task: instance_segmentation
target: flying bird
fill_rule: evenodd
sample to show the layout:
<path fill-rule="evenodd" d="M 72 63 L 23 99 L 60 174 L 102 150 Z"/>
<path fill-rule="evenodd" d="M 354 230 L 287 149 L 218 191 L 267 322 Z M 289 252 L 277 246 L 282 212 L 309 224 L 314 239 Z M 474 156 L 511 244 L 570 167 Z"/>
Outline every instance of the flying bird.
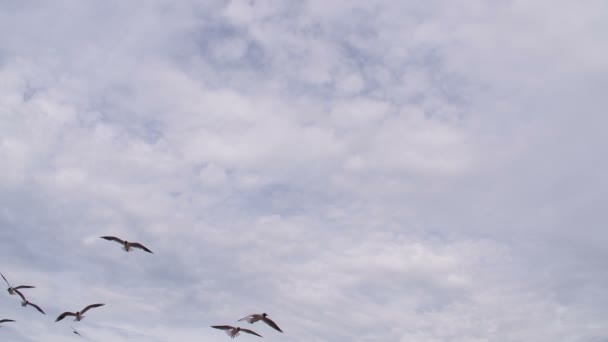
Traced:
<path fill-rule="evenodd" d="M 225 325 L 221 325 L 219 326 L 210 326 L 217 329 L 224 330 L 227 334 L 229 336 L 234 339 L 235 337 L 239 335 L 239 332 L 243 332 L 261 337 L 263 336 L 251 330 L 238 327 L 236 327 Z"/>
<path fill-rule="evenodd" d="M 261 314 L 253 314 L 245 317 L 239 320 L 239 321 L 243 321 L 244 320 L 252 324 L 261 320 L 262 321 L 271 327 L 278 331 L 283 333 L 283 332 L 274 321 L 267 317 L 268 316 L 265 312 Z"/>
<path fill-rule="evenodd" d="M 67 316 L 75 316 L 74 322 L 75 321 L 80 321 L 85 317 L 84 314 L 86 312 L 90 309 L 100 307 L 106 305 L 104 304 L 91 304 L 84 308 L 82 311 L 78 311 L 74 313 L 72 312 L 65 312 L 58 316 L 55 322 L 61 321 L 63 319 Z"/>
<path fill-rule="evenodd" d="M 33 307 L 39 311 L 40 313 L 45 314 L 45 312 L 37 305 L 33 303 L 32 303 L 28 300 L 26 298 L 19 290 L 15 290 L 16 293 L 20 296 L 22 300 L 21 304 L 24 308 L 25 307 L 28 305 Z"/>
<path fill-rule="evenodd" d="M 0 319 L 0 325 L 1 323 L 12 322 L 16 322 L 15 320 L 9 319 Z M 1 328 L 1 324 L 0 326 Z"/>
<path fill-rule="evenodd" d="M 73 331 L 73 333 L 77 335 L 82 337 L 82 336 L 75 328 L 71 327 L 71 328 Z"/>
<path fill-rule="evenodd" d="M 16 287 L 12 287 L 8 281 L 2 273 L 0 273 L 0 274 L 9 287 L 8 288 L 7 290 L 11 296 L 17 293 L 15 291 L 19 289 L 32 288 L 36 288 L 33 286 L 25 285 L 21 285 Z"/>
<path fill-rule="evenodd" d="M 123 240 L 113 236 L 103 236 L 100 238 L 110 241 L 114 241 L 119 243 L 123 245 L 123 249 L 127 252 L 131 251 L 132 248 L 138 248 L 143 250 L 149 253 L 153 253 L 152 251 L 141 244 L 137 242 L 129 242 L 125 240 Z"/>

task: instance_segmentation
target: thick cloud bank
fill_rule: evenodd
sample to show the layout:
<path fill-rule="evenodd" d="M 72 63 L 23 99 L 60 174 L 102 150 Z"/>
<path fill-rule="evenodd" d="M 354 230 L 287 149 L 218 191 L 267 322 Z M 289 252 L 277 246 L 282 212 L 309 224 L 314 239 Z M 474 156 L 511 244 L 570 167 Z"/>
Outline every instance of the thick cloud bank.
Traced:
<path fill-rule="evenodd" d="M 45 317 L 4 292 L 0 297 L 0 317 L 18 320 L 0 327 L 0 340 L 62 342 L 71 336 L 71 324 L 89 341 L 221 341 L 229 338 L 209 325 L 230 324 L 251 313 L 267 312 L 286 333 L 281 334 L 260 323 L 249 326 L 270 341 L 607 341 L 608 232 L 605 199 L 608 194 L 606 147 L 608 68 L 608 5 L 602 1 L 346 1 L 51 1 L 0 0 L 0 245 L 1 271 L 13 282 L 37 285 L 26 294 L 48 312 Z M 155 253 L 123 253 L 118 244 L 99 239 L 104 234 L 142 242 Z M 90 311 L 82 322 L 53 322 L 57 315 L 98 301 L 107 305 Z"/>

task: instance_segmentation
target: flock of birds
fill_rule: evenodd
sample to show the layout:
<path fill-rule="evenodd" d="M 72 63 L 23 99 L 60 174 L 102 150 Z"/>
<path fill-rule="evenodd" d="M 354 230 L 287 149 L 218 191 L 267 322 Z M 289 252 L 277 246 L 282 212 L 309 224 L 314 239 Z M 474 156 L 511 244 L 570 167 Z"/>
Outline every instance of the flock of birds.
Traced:
<path fill-rule="evenodd" d="M 18 295 L 21 299 L 21 305 L 24 307 L 31 306 L 42 314 L 46 314 L 40 306 L 28 300 L 22 292 L 25 289 L 33 289 L 35 286 L 26 285 L 12 286 L 4 275 L 1 272 L 0 274 L 8 286 L 7 292 L 11 295 Z M 240 321 L 245 321 L 251 324 L 262 321 L 279 332 L 284 333 L 275 322 L 269 318 L 265 312 L 260 314 L 252 314 L 237 320 Z M 76 322 L 80 321 L 85 318 L 84 314 L 91 309 L 100 307 L 106 305 L 101 303 L 91 304 L 76 312 L 67 311 L 62 313 L 56 318 L 55 322 L 58 322 L 69 316 L 73 316 Z M 100 238 L 110 241 L 114 241 L 122 245 L 124 251 L 129 252 L 136 248 L 152 254 L 152 251 L 140 243 L 136 242 L 129 242 L 113 236 L 103 236 Z M 252 330 L 230 325 L 213 325 L 212 328 L 224 330 L 229 337 L 234 338 L 242 332 L 262 337 L 263 336 Z M 0 319 L 0 328 L 2 323 L 15 322 L 15 320 L 9 319 Z M 77 330 L 71 327 L 74 334 L 82 336 Z"/>

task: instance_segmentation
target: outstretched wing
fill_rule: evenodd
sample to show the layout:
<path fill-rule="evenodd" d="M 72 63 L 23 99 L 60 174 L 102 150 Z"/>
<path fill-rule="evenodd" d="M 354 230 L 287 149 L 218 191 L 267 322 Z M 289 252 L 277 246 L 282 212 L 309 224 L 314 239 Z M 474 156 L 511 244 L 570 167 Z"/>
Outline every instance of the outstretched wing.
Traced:
<path fill-rule="evenodd" d="M 130 246 L 135 248 L 139 248 L 149 253 L 152 253 L 153 255 L 153 252 L 141 244 L 136 242 L 132 242 L 134 243 L 130 243 Z"/>
<path fill-rule="evenodd" d="M 9 319 L 2 319 L 1 318 L 0 323 L 12 322 L 16 322 L 15 320 Z"/>
<path fill-rule="evenodd" d="M 76 316 L 76 314 L 71 312 L 65 312 L 60 315 L 59 315 L 55 321 L 56 322 L 60 321 L 66 317 L 67 316 Z"/>
<path fill-rule="evenodd" d="M 10 283 L 8 281 L 1 272 L 0 274 L 9 287 L 11 287 Z"/>
<path fill-rule="evenodd" d="M 251 330 L 242 328 L 241 327 L 240 331 L 250 334 L 256 335 L 257 336 L 261 337 L 263 336 Z"/>
<path fill-rule="evenodd" d="M 27 300 L 25 296 L 19 291 L 15 289 L 14 290 L 21 298 L 25 303 Z"/>
<path fill-rule="evenodd" d="M 35 286 L 21 285 L 16 287 L 15 286 L 14 290 L 22 289 L 31 288 L 35 288 Z"/>
<path fill-rule="evenodd" d="M 119 243 L 122 244 L 124 243 L 124 241 L 116 237 L 112 236 L 103 236 L 100 238 L 110 241 L 114 241 Z"/>
<path fill-rule="evenodd" d="M 270 326 L 276 330 L 280 332 L 283 332 L 274 321 L 267 317 L 263 317 L 263 321 Z"/>
<path fill-rule="evenodd" d="M 244 317 L 238 320 L 238 321 L 242 321 L 244 320 L 248 322 L 249 323 L 253 323 L 255 318 L 255 315 L 250 315 L 245 317 Z"/>
<path fill-rule="evenodd" d="M 81 314 L 83 314 L 90 309 L 106 305 L 104 304 L 91 304 L 84 308 L 81 312 Z"/>
<path fill-rule="evenodd" d="M 45 312 L 37 305 L 33 303 L 29 302 L 28 303 L 27 305 L 29 305 L 35 308 L 40 312 L 43 314 L 45 314 Z"/>
<path fill-rule="evenodd" d="M 217 326 L 211 326 L 211 327 L 222 330 L 229 330 L 234 329 L 234 327 L 226 325 L 221 325 Z"/>

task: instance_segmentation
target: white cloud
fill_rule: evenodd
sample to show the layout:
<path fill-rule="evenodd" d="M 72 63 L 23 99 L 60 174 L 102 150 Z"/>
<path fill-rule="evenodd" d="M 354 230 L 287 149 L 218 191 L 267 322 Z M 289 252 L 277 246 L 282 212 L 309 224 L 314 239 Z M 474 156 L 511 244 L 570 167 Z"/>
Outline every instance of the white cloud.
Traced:
<path fill-rule="evenodd" d="M 201 180 L 205 185 L 212 186 L 219 186 L 223 185 L 226 181 L 227 175 L 226 170 L 214 164 L 211 164 L 206 166 L 201 170 L 200 174 Z"/>
<path fill-rule="evenodd" d="M 54 315 L 96 300 L 107 304 L 78 325 L 89 340 L 159 340 L 227 338 L 209 324 L 232 324 L 246 314 L 266 310 L 287 332 L 282 335 L 261 324 L 250 326 L 272 341 L 416 340 L 421 341 L 597 341 L 605 339 L 605 241 L 603 200 L 608 192 L 604 178 L 605 77 L 604 4 L 536 1 L 472 2 L 466 5 L 444 2 L 332 2 L 190 1 L 177 4 L 158 0 L 145 5 L 112 1 L 101 4 L 61 1 L 47 5 L 28 2 L 5 2 L 0 8 L 0 38 L 0 256 L 7 262 L 1 271 L 15 282 L 31 282 L 38 287 L 27 292 L 48 311 L 47 317 L 11 301 L 3 314 L 19 321 L 1 331 L 13 341 L 64 341 L 69 325 L 53 322 Z M 98 238 L 108 233 L 143 242 L 155 255 L 122 252 L 119 245 Z"/>
<path fill-rule="evenodd" d="M 346 95 L 354 95 L 360 92 L 364 89 L 365 83 L 360 74 L 356 73 L 351 73 L 342 78 L 337 81 L 336 88 L 340 91 Z"/>

